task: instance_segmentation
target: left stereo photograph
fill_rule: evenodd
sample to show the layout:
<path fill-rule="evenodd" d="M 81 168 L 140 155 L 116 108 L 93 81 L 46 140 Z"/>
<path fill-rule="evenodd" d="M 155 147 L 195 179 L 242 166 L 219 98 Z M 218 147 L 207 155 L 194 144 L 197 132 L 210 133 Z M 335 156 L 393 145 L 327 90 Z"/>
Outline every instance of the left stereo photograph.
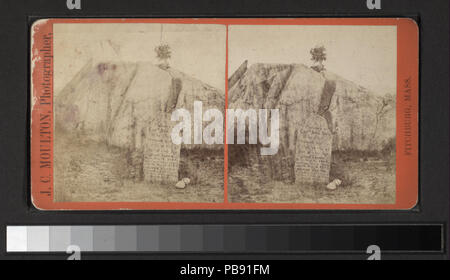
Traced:
<path fill-rule="evenodd" d="M 51 197 L 54 204 L 78 202 L 100 203 L 105 202 L 213 203 L 224 202 L 224 144 L 210 145 L 205 143 L 182 145 L 171 142 L 171 133 L 177 123 L 175 110 L 182 109 L 194 118 L 194 102 L 201 104 L 203 110 L 214 109 L 223 113 L 225 106 L 225 86 L 226 26 L 213 24 L 113 23 L 54 23 L 50 20 L 40 20 L 33 25 L 32 69 L 33 73 L 32 127 L 40 130 L 32 135 L 32 142 L 40 147 L 33 146 L 32 159 L 39 161 L 39 176 L 33 178 L 33 184 L 41 185 L 39 193 L 32 198 L 38 200 L 43 196 Z"/>

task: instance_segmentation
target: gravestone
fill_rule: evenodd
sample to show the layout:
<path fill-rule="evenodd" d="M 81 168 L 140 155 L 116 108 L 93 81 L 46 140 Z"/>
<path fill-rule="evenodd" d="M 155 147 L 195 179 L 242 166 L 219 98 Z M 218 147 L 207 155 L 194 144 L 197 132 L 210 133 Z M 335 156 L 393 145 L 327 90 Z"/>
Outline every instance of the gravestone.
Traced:
<path fill-rule="evenodd" d="M 328 127 L 327 122 L 322 116 L 317 115 L 313 115 L 307 119 L 299 130 L 298 129 L 296 148 L 295 161 L 295 173 L 296 183 L 321 184 L 328 184 L 331 164 L 332 140 L 332 135 Z"/>
<path fill-rule="evenodd" d="M 174 124 L 170 121 L 170 114 L 166 114 L 162 113 L 161 116 L 153 120 L 145 133 L 144 156 L 143 168 L 144 172 L 144 179 L 149 182 L 164 183 L 178 183 L 178 173 L 180 161 L 180 151 L 181 145 L 176 145 L 172 143 L 171 136 L 171 132 Z"/>

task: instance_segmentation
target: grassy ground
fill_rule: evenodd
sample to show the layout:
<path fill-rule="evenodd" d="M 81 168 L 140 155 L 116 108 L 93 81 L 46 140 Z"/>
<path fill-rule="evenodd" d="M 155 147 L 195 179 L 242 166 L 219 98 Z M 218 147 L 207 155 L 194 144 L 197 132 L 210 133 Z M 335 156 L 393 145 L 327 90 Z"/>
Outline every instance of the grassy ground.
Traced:
<path fill-rule="evenodd" d="M 87 142 L 81 143 L 59 133 L 55 143 L 54 169 L 55 183 L 55 200 L 59 202 L 168 202 L 223 202 L 223 150 L 222 157 L 216 156 L 203 161 L 196 158 L 191 158 L 188 153 L 182 153 L 181 164 L 193 172 L 202 172 L 184 189 L 178 189 L 173 185 L 166 185 L 156 184 L 130 178 L 126 175 L 127 165 L 125 153 L 122 149 L 107 147 L 106 145 L 93 142 Z"/>
<path fill-rule="evenodd" d="M 259 203 L 309 203 L 332 204 L 340 203 L 349 204 L 390 204 L 395 203 L 395 162 L 393 156 L 375 157 L 370 158 L 349 156 L 345 154 L 334 154 L 333 157 L 330 179 L 341 179 L 344 183 L 334 191 L 326 189 L 326 185 L 298 185 L 294 183 L 274 181 L 261 182 L 248 168 L 233 169 L 233 173 L 229 175 L 229 181 L 230 197 L 232 202 Z"/>
<path fill-rule="evenodd" d="M 83 142 L 75 141 L 71 138 L 59 134 L 55 143 L 54 173 L 55 179 L 55 199 L 59 202 L 65 201 L 76 202 L 138 202 L 207 202 L 218 203 L 223 202 L 223 152 L 219 151 L 205 156 L 205 152 L 181 150 L 180 177 L 191 177 L 192 183 L 185 189 L 179 190 L 173 185 L 167 185 L 155 184 L 130 178 L 126 173 L 127 167 L 126 154 L 122 149 L 109 147 L 93 142 Z M 333 155 L 330 179 L 341 179 L 344 183 L 334 191 L 327 190 L 325 185 L 298 185 L 294 183 L 274 181 L 265 181 L 248 167 L 233 168 L 229 176 L 229 197 L 231 202 L 262 203 L 328 203 L 365 204 L 382 204 L 395 203 L 395 163 L 394 156 L 377 156 L 351 155 L 344 153 L 337 154 Z"/>

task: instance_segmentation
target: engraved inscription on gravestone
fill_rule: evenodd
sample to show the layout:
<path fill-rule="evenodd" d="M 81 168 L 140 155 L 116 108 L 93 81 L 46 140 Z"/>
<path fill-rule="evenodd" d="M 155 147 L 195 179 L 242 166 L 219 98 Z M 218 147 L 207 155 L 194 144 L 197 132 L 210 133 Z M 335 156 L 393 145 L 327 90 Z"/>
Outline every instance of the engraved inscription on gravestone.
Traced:
<path fill-rule="evenodd" d="M 315 183 L 328 184 L 331 162 L 332 140 L 332 135 L 324 118 L 318 115 L 313 115 L 306 120 L 306 122 L 298 129 L 295 160 L 295 171 L 296 183 Z"/>
<path fill-rule="evenodd" d="M 172 125 L 170 121 L 170 117 L 166 114 L 162 114 L 162 116 L 152 121 L 151 124 L 146 133 L 146 142 L 144 148 L 144 177 L 146 181 L 161 183 L 174 183 L 178 182 L 178 174 L 180 159 L 180 151 L 181 145 L 176 145 L 172 143 L 170 135 L 172 129 Z"/>

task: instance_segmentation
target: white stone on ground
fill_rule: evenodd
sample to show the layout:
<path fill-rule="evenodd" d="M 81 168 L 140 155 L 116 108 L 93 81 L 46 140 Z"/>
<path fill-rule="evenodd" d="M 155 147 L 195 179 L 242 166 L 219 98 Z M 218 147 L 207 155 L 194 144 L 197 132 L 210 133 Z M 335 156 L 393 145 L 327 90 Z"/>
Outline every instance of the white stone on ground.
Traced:
<path fill-rule="evenodd" d="M 186 185 L 184 181 L 182 180 L 180 181 L 175 185 L 177 187 L 175 188 L 182 189 L 186 188 Z"/>
<path fill-rule="evenodd" d="M 338 186 L 342 184 L 342 181 L 338 179 L 333 180 L 331 183 L 328 184 L 326 188 L 329 190 L 335 190 Z"/>

